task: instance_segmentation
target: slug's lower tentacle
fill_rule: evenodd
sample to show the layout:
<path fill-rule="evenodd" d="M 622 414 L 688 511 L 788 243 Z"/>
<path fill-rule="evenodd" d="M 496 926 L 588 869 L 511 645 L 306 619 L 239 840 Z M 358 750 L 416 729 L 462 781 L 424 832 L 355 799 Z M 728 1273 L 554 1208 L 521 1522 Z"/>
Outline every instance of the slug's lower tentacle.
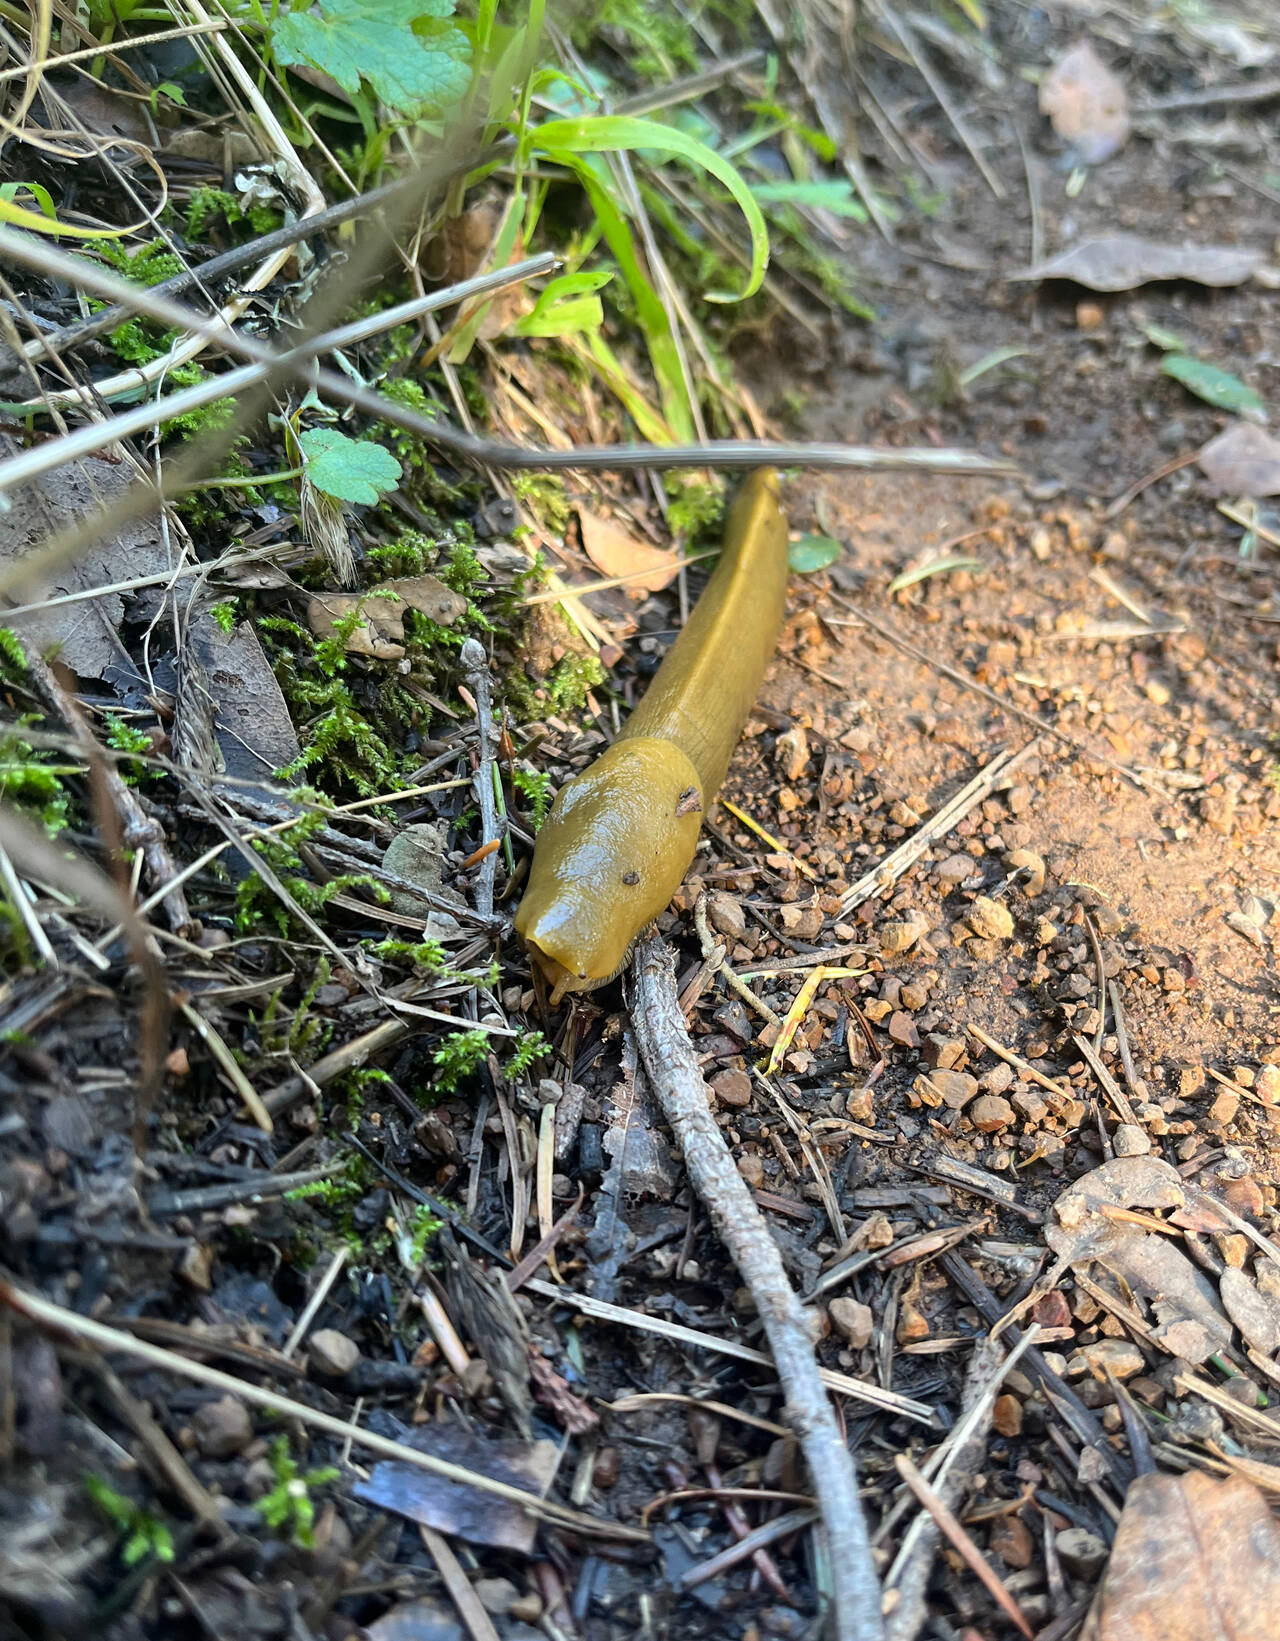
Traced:
<path fill-rule="evenodd" d="M 761 468 L 747 479 L 731 506 L 720 560 L 687 625 L 669 652 L 644 699 L 611 747 L 558 793 L 535 846 L 528 888 L 516 915 L 516 928 L 552 988 L 553 1005 L 566 991 L 592 989 L 619 973 L 639 932 L 665 909 L 693 858 L 702 816 L 716 794 L 777 642 L 784 612 L 787 569 L 786 529 L 774 471 Z"/>

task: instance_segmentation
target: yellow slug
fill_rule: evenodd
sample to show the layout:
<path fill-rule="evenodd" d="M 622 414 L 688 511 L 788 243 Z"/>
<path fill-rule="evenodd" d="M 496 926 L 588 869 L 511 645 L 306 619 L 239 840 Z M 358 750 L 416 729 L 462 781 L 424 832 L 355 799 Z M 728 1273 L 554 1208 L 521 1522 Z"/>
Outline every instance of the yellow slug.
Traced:
<path fill-rule="evenodd" d="M 784 614 L 787 573 L 787 533 L 774 469 L 751 472 L 730 507 L 722 552 L 706 588 L 643 698 L 610 748 L 561 788 L 537 838 L 527 890 L 515 918 L 516 929 L 553 989 L 553 1005 L 567 991 L 592 989 L 621 971 L 635 937 L 666 908 L 693 858 L 702 817 L 717 792 L 777 641 Z"/>

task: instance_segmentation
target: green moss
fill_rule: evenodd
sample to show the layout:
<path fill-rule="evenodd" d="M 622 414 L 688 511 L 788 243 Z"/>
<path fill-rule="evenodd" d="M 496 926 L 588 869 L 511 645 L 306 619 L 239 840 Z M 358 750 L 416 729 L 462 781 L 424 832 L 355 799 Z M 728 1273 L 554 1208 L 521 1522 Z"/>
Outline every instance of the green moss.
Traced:
<path fill-rule="evenodd" d="M 432 1059 L 438 1073 L 437 1080 L 439 1087 L 446 1092 L 454 1093 L 460 1083 L 473 1077 L 485 1058 L 489 1045 L 488 1034 L 481 1029 L 447 1034 L 433 1053 Z"/>
<path fill-rule="evenodd" d="M 512 667 L 505 681 L 507 700 L 517 717 L 523 721 L 554 714 L 571 714 L 581 709 L 589 692 L 603 683 L 606 675 L 596 655 L 565 655 L 539 684 L 534 684 L 519 667 Z"/>
<path fill-rule="evenodd" d="M 193 241 L 205 240 L 210 227 L 220 223 L 233 230 L 247 224 L 253 235 L 261 235 L 272 231 L 281 225 L 282 219 L 279 211 L 261 202 L 255 203 L 245 210 L 236 196 L 221 188 L 205 186 L 194 190 L 188 206 L 185 228 L 187 238 Z"/>
<path fill-rule="evenodd" d="M 515 495 L 527 505 L 546 535 L 563 536 L 568 529 L 573 509 L 566 492 L 563 479 L 557 474 L 521 473 L 513 476 L 511 483 Z"/>

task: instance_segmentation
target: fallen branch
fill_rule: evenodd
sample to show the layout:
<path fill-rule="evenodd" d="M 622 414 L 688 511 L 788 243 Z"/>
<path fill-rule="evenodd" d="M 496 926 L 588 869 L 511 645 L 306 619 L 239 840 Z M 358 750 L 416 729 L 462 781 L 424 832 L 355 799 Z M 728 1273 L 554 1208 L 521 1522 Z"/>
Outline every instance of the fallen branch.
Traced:
<path fill-rule="evenodd" d="M 835 1641 L 879 1641 L 883 1634 L 879 1586 L 871 1556 L 854 1467 L 820 1379 L 804 1307 L 788 1281 L 777 1248 L 745 1182 L 739 1174 L 715 1120 L 678 1001 L 672 957 L 660 938 L 652 935 L 638 946 L 632 970 L 631 1016 L 642 1060 L 680 1147 L 691 1180 L 755 1301 L 785 1395 L 787 1420 L 797 1434 L 811 1474 L 826 1533 L 833 1576 Z"/>

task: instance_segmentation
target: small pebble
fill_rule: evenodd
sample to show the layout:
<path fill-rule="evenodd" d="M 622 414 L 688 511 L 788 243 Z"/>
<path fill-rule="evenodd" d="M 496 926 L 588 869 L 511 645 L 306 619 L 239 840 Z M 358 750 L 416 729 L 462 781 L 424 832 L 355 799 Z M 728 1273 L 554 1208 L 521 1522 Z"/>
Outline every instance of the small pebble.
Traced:
<path fill-rule="evenodd" d="M 758 1188 L 763 1184 L 764 1176 L 763 1162 L 759 1156 L 748 1152 L 738 1159 L 738 1171 L 745 1182 L 752 1188 Z"/>
<path fill-rule="evenodd" d="M 1015 1121 L 1015 1113 L 1010 1103 L 1001 1096 L 985 1095 L 976 1100 L 968 1112 L 969 1119 L 980 1133 L 993 1133 L 1009 1126 Z"/>
<path fill-rule="evenodd" d="M 977 1079 L 967 1073 L 945 1070 L 933 1070 L 929 1079 L 950 1109 L 961 1110 L 978 1094 L 979 1087 Z"/>
<path fill-rule="evenodd" d="M 227 1395 L 214 1402 L 205 1403 L 197 1409 L 191 1420 L 191 1428 L 199 1451 L 203 1457 L 210 1459 L 227 1459 L 242 1451 L 253 1438 L 252 1422 L 245 1404 L 235 1397 Z"/>
<path fill-rule="evenodd" d="M 1022 1405 L 1016 1396 L 1005 1392 L 997 1398 L 993 1408 L 992 1418 L 993 1426 L 1000 1435 L 1010 1439 L 1021 1434 L 1022 1423 Z"/>
<path fill-rule="evenodd" d="M 351 1339 L 336 1329 L 322 1329 L 312 1335 L 307 1342 L 307 1357 L 310 1368 L 324 1377 L 343 1377 L 355 1367 L 361 1356 L 360 1347 Z"/>
<path fill-rule="evenodd" d="M 1212 1103 L 1208 1114 L 1211 1120 L 1225 1127 L 1233 1122 L 1237 1114 L 1241 1101 L 1241 1097 L 1229 1089 L 1221 1088 Z"/>
<path fill-rule="evenodd" d="M 1120 1124 L 1111 1138 L 1116 1157 L 1128 1157 L 1148 1154 L 1152 1148 L 1151 1140 L 1144 1129 L 1134 1124 Z"/>
<path fill-rule="evenodd" d="M 831 1301 L 828 1308 L 832 1323 L 849 1347 L 856 1350 L 864 1348 L 869 1344 L 874 1332 L 874 1316 L 870 1306 L 842 1296 Z"/>
<path fill-rule="evenodd" d="M 1146 1361 L 1137 1346 L 1127 1339 L 1104 1338 L 1084 1347 L 1072 1357 L 1068 1365 L 1068 1375 L 1074 1377 L 1086 1372 L 1091 1372 L 1105 1381 L 1104 1367 L 1118 1380 L 1129 1379 L 1144 1371 Z"/>
<path fill-rule="evenodd" d="M 721 1072 L 711 1079 L 710 1086 L 719 1105 L 735 1109 L 741 1109 L 750 1105 L 752 1094 L 752 1085 L 750 1076 L 742 1070 L 729 1069 Z"/>
<path fill-rule="evenodd" d="M 979 938 L 1001 941 L 1012 938 L 1014 927 L 1012 915 L 1004 904 L 986 896 L 976 896 L 967 915 L 968 925 Z"/>

